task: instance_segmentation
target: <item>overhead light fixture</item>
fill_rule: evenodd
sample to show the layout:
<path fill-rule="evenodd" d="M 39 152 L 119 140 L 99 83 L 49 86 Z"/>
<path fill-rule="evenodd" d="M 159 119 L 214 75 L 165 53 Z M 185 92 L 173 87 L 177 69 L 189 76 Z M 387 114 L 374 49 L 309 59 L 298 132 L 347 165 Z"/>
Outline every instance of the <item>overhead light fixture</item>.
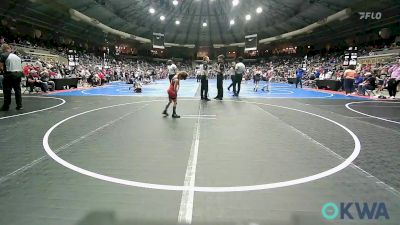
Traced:
<path fill-rule="evenodd" d="M 233 0 L 232 3 L 233 6 L 237 6 L 239 4 L 239 0 Z"/>
<path fill-rule="evenodd" d="M 245 18 L 247 21 L 251 20 L 251 15 L 249 14 L 245 16 Z"/>
<path fill-rule="evenodd" d="M 180 25 L 180 21 L 178 20 L 176 20 L 175 23 L 176 25 Z"/>
<path fill-rule="evenodd" d="M 165 16 L 161 15 L 163 16 L 160 16 L 160 20 L 163 21 L 165 20 Z"/>
<path fill-rule="evenodd" d="M 150 8 L 149 11 L 152 15 L 153 14 L 155 13 L 155 9 L 154 8 Z"/>
<path fill-rule="evenodd" d="M 207 27 L 207 22 L 203 22 L 202 26 L 205 27 Z"/>
<path fill-rule="evenodd" d="M 260 12 L 261 14 L 263 10 L 262 7 L 258 7 L 256 10 L 256 11 L 259 15 Z"/>
<path fill-rule="evenodd" d="M 235 20 L 233 19 L 230 20 L 230 25 L 234 25 L 235 24 Z"/>
<path fill-rule="evenodd" d="M 176 6 L 177 4 L 178 6 L 178 2 L 179 1 L 175 0 L 171 3 L 174 3 L 172 4 Z"/>

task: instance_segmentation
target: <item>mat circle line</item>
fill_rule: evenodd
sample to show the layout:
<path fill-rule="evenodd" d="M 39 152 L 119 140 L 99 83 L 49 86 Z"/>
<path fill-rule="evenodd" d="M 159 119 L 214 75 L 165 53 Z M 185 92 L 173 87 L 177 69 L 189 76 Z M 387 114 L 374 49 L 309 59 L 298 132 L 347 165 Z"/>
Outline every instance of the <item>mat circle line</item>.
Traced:
<path fill-rule="evenodd" d="M 0 117 L 0 121 L 1 120 L 9 118 L 17 117 L 26 115 L 35 113 L 52 109 L 60 106 L 66 103 L 65 99 L 54 97 L 47 96 L 49 97 L 39 96 L 23 96 L 23 98 L 35 98 L 48 99 L 52 99 L 61 100 L 61 103 L 54 106 L 49 107 L 42 109 L 32 111 L 24 113 L 12 115 L 8 116 Z"/>
<path fill-rule="evenodd" d="M 358 102 L 351 102 L 346 104 L 345 107 L 350 110 L 361 115 L 367 116 L 368 117 L 373 118 L 384 121 L 393 123 L 400 124 L 400 122 L 388 119 L 381 117 L 375 116 L 365 113 L 361 112 L 350 107 L 350 105 L 363 104 L 361 103 L 372 102 L 388 103 L 391 104 L 396 103 L 400 103 L 400 102 L 396 102 L 378 101 L 362 101 Z"/>
<path fill-rule="evenodd" d="M 286 187 L 306 183 L 320 179 L 334 174 L 346 168 L 356 159 L 360 152 L 361 144 L 358 138 L 350 129 L 339 123 L 333 120 L 317 114 L 289 107 L 257 102 L 243 101 L 225 100 L 240 103 L 244 103 L 268 106 L 291 110 L 293 111 L 300 112 L 320 118 L 330 122 L 340 127 L 350 134 L 354 142 L 354 148 L 352 154 L 340 164 L 332 168 L 322 172 L 312 175 L 296 179 L 285 181 L 256 185 L 239 186 L 219 187 L 209 187 L 197 186 L 191 187 L 187 186 L 167 185 L 132 181 L 108 176 L 100 174 L 81 168 L 66 161 L 57 155 L 51 148 L 48 142 L 50 135 L 53 131 L 56 128 L 65 122 L 76 117 L 89 113 L 105 109 L 136 104 L 156 102 L 165 102 L 165 100 L 151 100 L 149 101 L 143 101 L 119 104 L 92 109 L 69 117 L 53 125 L 45 134 L 42 141 L 43 147 L 48 155 L 61 165 L 81 174 L 105 181 L 130 186 L 151 189 L 174 191 L 184 191 L 207 192 L 239 192 L 265 190 Z M 195 99 L 182 99 L 182 101 L 192 101 Z"/>

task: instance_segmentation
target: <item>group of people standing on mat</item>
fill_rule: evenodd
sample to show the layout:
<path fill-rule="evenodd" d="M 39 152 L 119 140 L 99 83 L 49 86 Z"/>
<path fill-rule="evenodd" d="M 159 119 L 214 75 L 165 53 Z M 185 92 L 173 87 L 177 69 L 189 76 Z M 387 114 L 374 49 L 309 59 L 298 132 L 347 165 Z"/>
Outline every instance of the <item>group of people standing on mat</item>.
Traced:
<path fill-rule="evenodd" d="M 246 69 L 245 65 L 243 63 L 243 58 L 239 57 L 235 67 L 230 69 L 231 78 L 233 83 L 228 87 L 228 91 L 233 85 L 233 96 L 238 97 L 240 92 L 242 79 Z M 217 62 L 211 69 L 215 71 L 217 75 L 217 96 L 213 99 L 219 100 L 223 100 L 223 86 L 224 74 L 226 69 L 225 64 L 225 59 L 224 55 L 219 55 L 217 58 Z M 210 101 L 208 97 L 208 75 L 210 71 L 209 66 L 210 61 L 208 56 L 203 58 L 203 64 L 199 67 L 199 72 L 201 84 L 201 100 Z"/>
<path fill-rule="evenodd" d="M 167 91 L 169 99 L 169 101 L 162 113 L 166 116 L 168 116 L 168 110 L 169 106 L 173 103 L 173 111 L 172 118 L 181 118 L 176 112 L 177 100 L 177 95 L 179 90 L 180 84 L 180 80 L 186 80 L 188 76 L 188 73 L 183 71 L 179 72 L 176 65 L 174 64 L 172 60 L 168 60 L 167 65 L 168 71 L 168 75 L 170 83 L 169 87 Z M 201 84 L 200 92 L 201 100 L 210 101 L 208 97 L 208 77 L 210 70 L 209 63 L 210 65 L 210 60 L 208 56 L 204 56 L 203 59 L 203 63 L 200 67 L 198 72 Z M 225 59 L 224 55 L 219 55 L 217 58 L 217 63 L 210 68 L 217 73 L 217 96 L 213 99 L 219 100 L 223 100 L 223 84 L 225 68 Z M 234 74 L 231 75 L 232 81 L 230 87 L 233 86 L 233 96 L 238 97 L 240 92 L 242 79 L 246 69 L 245 65 L 243 63 L 243 58 L 239 57 L 237 62 L 233 70 Z"/>

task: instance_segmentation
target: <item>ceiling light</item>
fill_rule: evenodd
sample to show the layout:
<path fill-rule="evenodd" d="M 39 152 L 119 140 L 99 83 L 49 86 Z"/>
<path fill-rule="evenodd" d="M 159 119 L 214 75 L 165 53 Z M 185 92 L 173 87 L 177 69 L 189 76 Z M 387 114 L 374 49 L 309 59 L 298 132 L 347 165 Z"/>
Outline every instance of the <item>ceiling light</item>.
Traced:
<path fill-rule="evenodd" d="M 247 21 L 251 19 L 251 15 L 249 14 L 245 16 L 245 18 Z"/>
<path fill-rule="evenodd" d="M 176 25 L 180 25 L 180 21 L 178 20 L 176 20 L 175 23 Z"/>
<path fill-rule="evenodd" d="M 150 8 L 149 11 L 152 15 L 153 14 L 155 13 L 155 9 L 154 8 Z"/>
<path fill-rule="evenodd" d="M 237 6 L 239 4 L 239 0 L 233 0 L 232 3 L 233 6 Z"/>
<path fill-rule="evenodd" d="M 160 20 L 163 21 L 165 20 L 165 16 L 161 15 L 163 16 L 160 16 Z"/>
<path fill-rule="evenodd" d="M 207 23 L 205 22 L 203 22 L 202 26 L 205 27 L 207 27 Z"/>
<path fill-rule="evenodd" d="M 171 3 L 174 3 L 172 4 L 176 6 L 177 4 L 178 6 L 178 2 L 179 1 L 175 0 Z"/>
<path fill-rule="evenodd" d="M 258 7 L 256 10 L 257 13 L 261 13 L 263 11 L 262 7 Z"/>
<path fill-rule="evenodd" d="M 235 24 L 235 20 L 233 19 L 230 20 L 230 25 L 234 25 Z"/>

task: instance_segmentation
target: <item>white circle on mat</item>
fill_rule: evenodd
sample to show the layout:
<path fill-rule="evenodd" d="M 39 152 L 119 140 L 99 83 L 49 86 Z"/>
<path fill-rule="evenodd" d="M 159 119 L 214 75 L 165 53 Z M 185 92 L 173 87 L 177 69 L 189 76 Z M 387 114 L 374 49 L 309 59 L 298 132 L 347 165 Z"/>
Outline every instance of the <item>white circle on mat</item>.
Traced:
<path fill-rule="evenodd" d="M 52 109 L 60 106 L 66 103 L 67 102 L 63 99 L 61 98 L 46 96 L 48 97 L 40 96 L 21 96 L 24 98 L 31 98 L 48 99 L 54 99 L 59 100 L 62 102 L 54 106 L 49 107 L 42 109 L 32 111 L 24 113 L 17 114 L 8 116 L 0 117 L 0 121 L 1 120 L 9 118 L 17 117 L 31 114 L 35 113 Z"/>
<path fill-rule="evenodd" d="M 94 109 L 71 116 L 53 125 L 45 134 L 43 138 L 43 146 L 47 154 L 57 162 L 62 165 L 76 172 L 101 180 L 114 183 L 130 186 L 151 189 L 174 191 L 187 191 L 187 190 L 199 192 L 239 192 L 263 190 L 286 187 L 311 182 L 334 174 L 346 168 L 356 159 L 360 152 L 361 146 L 359 139 L 349 128 L 333 120 L 317 114 L 293 108 L 282 106 L 264 103 L 245 101 L 224 100 L 234 102 L 270 106 L 294 111 L 307 114 L 330 122 L 342 128 L 353 138 L 354 144 L 354 148 L 352 154 L 341 163 L 338 165 L 332 168 L 322 172 L 308 176 L 295 179 L 272 183 L 262 184 L 257 185 L 239 186 L 215 187 L 211 187 L 197 186 L 193 187 L 185 186 L 167 185 L 161 184 L 149 183 L 127 180 L 104 175 L 81 168 L 66 161 L 58 156 L 51 148 L 48 143 L 49 137 L 53 130 L 67 121 L 79 116 L 100 110 L 129 105 L 153 102 L 163 102 L 166 100 L 153 100 L 149 101 L 143 101 L 113 105 Z M 181 101 L 192 101 L 195 99 L 181 99 Z"/>
<path fill-rule="evenodd" d="M 380 101 L 362 101 L 358 102 L 351 102 L 346 104 L 345 107 L 350 110 L 356 113 L 369 117 L 384 121 L 393 123 L 400 124 L 400 122 L 388 119 L 381 117 L 375 116 L 365 113 L 358 111 L 350 107 L 350 105 L 356 104 L 360 104 L 368 102 L 375 102 L 386 103 L 393 104 L 400 103 L 400 102 L 396 102 Z"/>

